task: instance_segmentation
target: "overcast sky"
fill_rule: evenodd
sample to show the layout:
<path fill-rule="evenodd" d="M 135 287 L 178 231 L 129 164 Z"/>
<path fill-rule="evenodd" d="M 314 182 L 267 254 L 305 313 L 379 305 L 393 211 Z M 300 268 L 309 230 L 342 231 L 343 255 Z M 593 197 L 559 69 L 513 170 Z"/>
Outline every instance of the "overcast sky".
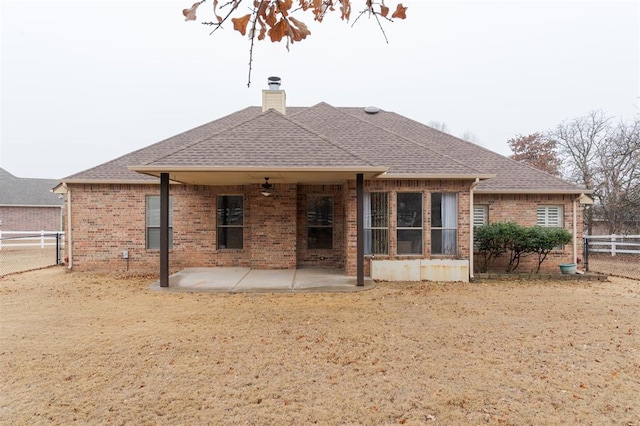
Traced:
<path fill-rule="evenodd" d="M 627 120 L 640 112 L 640 1 L 617 1 L 404 1 L 409 19 L 385 24 L 387 45 L 375 21 L 363 18 L 352 28 L 333 16 L 321 24 L 305 19 L 313 34 L 287 51 L 283 43 L 260 42 L 255 46 L 252 85 L 246 88 L 249 41 L 229 26 L 210 37 L 208 28 L 194 22 L 185 22 L 180 10 L 190 6 L 193 0 L 173 1 L 55 1 L 1 0 L 1 112 L 0 167 L 20 177 L 62 178 L 251 105 L 259 105 L 268 75 L 280 76 L 290 106 L 310 106 L 323 101 L 336 106 L 377 106 L 427 124 L 434 121 L 445 123 L 449 132 L 459 137 L 470 132 L 479 144 L 502 154 L 510 154 L 506 141 L 516 135 L 548 130 L 563 121 L 598 109 Z M 212 6 L 210 0 L 199 10 L 199 15 Z M 363 0 L 352 0 L 356 10 Z"/>

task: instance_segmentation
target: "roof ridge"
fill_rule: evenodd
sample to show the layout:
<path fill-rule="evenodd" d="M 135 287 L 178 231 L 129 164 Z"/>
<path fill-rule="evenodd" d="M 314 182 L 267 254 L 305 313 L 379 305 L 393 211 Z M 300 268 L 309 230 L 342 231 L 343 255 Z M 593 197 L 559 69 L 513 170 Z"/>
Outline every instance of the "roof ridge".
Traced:
<path fill-rule="evenodd" d="M 292 123 L 313 134 L 325 140 L 332 145 L 337 148 L 351 155 L 372 166 L 376 166 L 377 165 L 366 158 L 356 153 L 352 152 L 348 149 L 340 145 L 327 136 L 322 134 L 315 130 L 297 121 L 291 119 L 283 115 L 287 119 Z M 317 106 L 321 105 L 325 105 L 331 108 L 337 109 L 337 108 L 325 102 L 321 102 L 317 104 L 299 111 L 296 115 L 307 111 Z"/>
<path fill-rule="evenodd" d="M 145 163 L 147 165 L 168 157 L 185 150 L 210 139 L 223 133 L 228 132 L 236 128 L 243 126 L 252 121 L 257 120 L 271 114 L 274 114 L 292 125 L 296 126 L 309 133 L 327 142 L 327 143 L 357 159 L 371 166 L 376 166 L 370 161 L 355 153 L 354 153 L 339 145 L 328 137 L 290 118 L 274 109 L 271 108 L 255 116 L 241 122 L 233 126 L 225 128 L 217 132 L 210 134 L 203 138 L 179 148 L 160 157 L 154 159 Z"/>
<path fill-rule="evenodd" d="M 483 172 L 465 163 L 439 151 L 425 145 L 419 142 L 402 135 L 372 122 L 361 118 L 357 116 L 346 111 L 336 108 L 336 109 L 342 113 L 373 126 L 387 133 L 391 134 L 404 140 L 415 145 L 442 156 L 454 162 L 480 174 L 483 174 Z M 381 109 L 379 111 L 385 113 L 398 114 Z"/>
<path fill-rule="evenodd" d="M 143 165 L 147 165 L 175 154 L 186 149 L 212 138 L 212 137 L 220 134 L 220 133 L 228 131 L 243 125 L 251 121 L 263 116 L 267 113 L 273 109 L 270 109 L 255 116 L 249 118 L 239 123 L 232 126 L 223 128 L 216 132 L 209 134 L 204 137 L 183 145 L 176 149 L 169 152 L 164 155 L 155 158 L 142 164 Z M 165 141 L 172 138 L 191 131 L 203 127 L 213 122 L 209 122 L 190 130 L 188 130 L 179 134 L 175 135 L 170 138 L 165 139 Z M 242 110 L 240 110 L 237 112 L 243 111 L 249 108 L 256 108 L 254 107 L 247 107 Z"/>

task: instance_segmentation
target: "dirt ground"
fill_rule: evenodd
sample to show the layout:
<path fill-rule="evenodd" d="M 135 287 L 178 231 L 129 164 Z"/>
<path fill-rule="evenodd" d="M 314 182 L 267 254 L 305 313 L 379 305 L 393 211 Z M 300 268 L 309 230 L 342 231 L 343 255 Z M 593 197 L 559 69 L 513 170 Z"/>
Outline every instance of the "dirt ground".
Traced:
<path fill-rule="evenodd" d="M 0 278 L 0 424 L 22 425 L 47 424 L 361 424 L 603 424 L 640 425 L 640 281 L 613 277 L 609 282 L 539 281 L 472 284 L 448 283 L 379 283 L 376 289 L 360 293 L 280 294 L 224 294 L 168 293 L 148 290 L 153 277 L 128 277 L 66 272 L 61 266 Z"/>

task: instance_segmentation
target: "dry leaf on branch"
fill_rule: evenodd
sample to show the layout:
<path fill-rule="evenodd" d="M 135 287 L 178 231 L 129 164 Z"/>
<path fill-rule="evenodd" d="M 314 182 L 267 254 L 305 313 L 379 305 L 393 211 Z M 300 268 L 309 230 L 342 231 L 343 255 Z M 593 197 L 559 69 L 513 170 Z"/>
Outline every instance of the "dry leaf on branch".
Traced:
<path fill-rule="evenodd" d="M 183 14 L 185 17 L 185 21 L 189 21 L 191 20 L 193 21 L 197 19 L 196 15 L 196 11 L 198 7 L 201 3 L 197 2 L 193 4 L 191 8 L 187 9 L 183 9 Z"/>
<path fill-rule="evenodd" d="M 397 6 L 396 11 L 393 13 L 392 18 L 406 19 L 406 11 L 408 7 L 404 7 L 401 2 Z"/>
<path fill-rule="evenodd" d="M 246 29 L 252 14 L 248 14 L 244 16 L 239 18 L 232 18 L 233 25 L 235 30 L 239 31 L 242 35 L 246 35 Z"/>

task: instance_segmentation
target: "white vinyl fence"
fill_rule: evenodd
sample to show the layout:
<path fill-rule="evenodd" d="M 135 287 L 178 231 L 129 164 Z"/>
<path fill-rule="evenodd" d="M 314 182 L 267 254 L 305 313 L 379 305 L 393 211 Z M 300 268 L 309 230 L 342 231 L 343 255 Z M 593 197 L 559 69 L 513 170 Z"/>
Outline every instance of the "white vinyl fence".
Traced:
<path fill-rule="evenodd" d="M 28 247 L 39 246 L 40 248 L 44 248 L 48 246 L 56 246 L 58 237 L 62 246 L 64 243 L 64 232 L 60 231 L 4 231 L 0 230 L 0 249 L 10 247 Z"/>
<path fill-rule="evenodd" d="M 60 231 L 0 231 L 0 276 L 15 273 L 27 271 L 60 264 L 64 253 L 64 233 Z"/>
<path fill-rule="evenodd" d="M 640 235 L 588 235 L 583 237 L 588 241 L 589 253 L 608 253 L 612 256 L 616 256 L 618 254 L 640 254 Z"/>

